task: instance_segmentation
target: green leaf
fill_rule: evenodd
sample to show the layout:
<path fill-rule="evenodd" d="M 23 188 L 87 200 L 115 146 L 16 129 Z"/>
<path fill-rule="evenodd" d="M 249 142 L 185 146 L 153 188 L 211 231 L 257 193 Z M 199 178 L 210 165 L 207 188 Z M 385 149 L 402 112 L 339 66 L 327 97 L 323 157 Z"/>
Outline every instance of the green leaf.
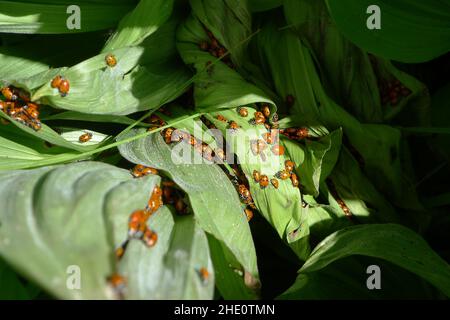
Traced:
<path fill-rule="evenodd" d="M 297 282 L 287 293 L 300 290 L 306 284 L 305 279 L 336 261 L 340 259 L 354 255 L 361 255 L 383 259 L 420 276 L 439 289 L 446 295 L 450 297 L 450 266 L 430 248 L 423 238 L 411 230 L 400 225 L 392 224 L 376 224 L 349 227 L 338 231 L 330 235 L 315 248 L 308 259 L 300 270 Z"/>
<path fill-rule="evenodd" d="M 304 192 L 316 196 L 319 194 L 319 186 L 331 173 L 338 159 L 341 146 L 342 134 L 342 130 L 337 130 L 324 137 L 317 141 L 306 141 L 305 147 L 303 152 L 299 152 L 300 149 L 298 145 L 286 139 L 285 144 L 288 153 L 291 159 L 296 163 L 301 183 L 304 188 Z"/>
<path fill-rule="evenodd" d="M 214 275 L 206 235 L 191 216 L 173 218 L 167 206 L 162 208 L 149 221 L 151 228 L 158 231 L 158 241 L 156 246 L 150 250 L 137 241 L 129 244 L 125 253 L 118 266 L 119 272 L 127 278 L 127 299 L 171 300 L 176 299 L 212 299 L 214 290 Z M 206 268 L 210 274 L 209 278 L 204 282 L 198 271 L 202 268 Z M 118 245 L 124 238 L 119 236 L 126 235 L 126 229 L 114 240 Z M 126 225 L 126 221 L 122 221 L 120 225 Z M 113 218 L 115 213 L 111 212 Z"/>
<path fill-rule="evenodd" d="M 164 142 L 160 134 L 154 134 L 148 137 L 118 146 L 122 156 L 133 163 L 142 164 L 162 170 L 188 194 L 191 206 L 198 222 L 202 229 L 211 234 L 227 246 L 247 271 L 257 278 L 258 274 L 255 250 L 249 227 L 239 201 L 235 188 L 217 165 L 202 163 L 202 158 L 189 159 L 195 162 L 188 162 L 177 153 L 181 150 L 186 157 L 186 152 L 190 153 L 191 147 L 187 144 L 180 144 L 175 151 Z M 142 130 L 133 130 L 124 135 L 120 139 L 126 139 L 142 132 Z"/>
<path fill-rule="evenodd" d="M 236 259 L 233 254 L 224 244 L 217 240 L 212 236 L 208 236 L 208 241 L 212 260 L 214 265 L 216 285 L 222 297 L 226 300 L 253 300 L 259 298 L 257 291 L 248 288 L 253 286 L 250 282 L 247 286 L 242 279 L 246 279 L 246 272 L 242 268 L 240 263 Z M 252 277 L 247 277 L 249 279 Z"/>
<path fill-rule="evenodd" d="M 29 171 L 12 171 L 1 174 L 0 195 L 4 208 L 0 214 L 0 255 L 20 272 L 37 283 L 48 292 L 59 298 L 72 299 L 102 299 L 115 298 L 106 278 L 117 271 L 127 279 L 126 299 L 212 299 L 214 284 L 214 274 L 209 254 L 207 238 L 192 217 L 174 218 L 165 206 L 151 216 L 148 225 L 160 238 L 154 247 L 148 248 L 139 240 L 130 240 L 122 260 L 115 262 L 115 250 L 127 239 L 129 215 L 134 211 L 145 207 L 152 190 L 161 179 L 157 176 L 150 176 L 134 180 L 128 171 L 98 162 L 82 162 L 65 166 L 47 167 Z M 81 273 L 81 289 L 72 291 L 66 285 L 69 275 L 68 266 L 79 266 Z M 212 274 L 206 283 L 200 278 L 199 271 L 204 266 Z"/>
<path fill-rule="evenodd" d="M 450 4 L 445 1 L 436 0 L 424 1 L 417 0 L 413 1 L 399 0 L 394 2 L 385 0 L 365 0 L 361 1 L 347 0 L 327 0 L 329 10 L 336 23 L 345 36 L 360 47 L 368 51 L 386 58 L 409 63 L 428 61 L 445 53 L 450 50 Z M 366 13 L 370 5 L 376 5 L 380 8 L 381 22 L 381 29 L 370 30 L 367 26 L 367 20 L 372 15 Z"/>
<path fill-rule="evenodd" d="M 130 2 L 126 0 L 116 1 L 114 3 L 103 1 L 62 1 L 50 1 L 0 1 L 0 5 L 2 8 L 0 15 L 0 32 L 17 33 L 39 33 L 44 34 L 65 33 L 88 32 L 98 30 L 104 30 L 115 26 L 122 16 L 132 8 Z M 69 29 L 67 26 L 67 20 L 73 13 L 67 13 L 67 8 L 71 5 L 77 5 L 80 9 L 80 29 Z"/>
<path fill-rule="evenodd" d="M 19 278 L 17 274 L 0 258 L 0 284 L 1 282 L 0 291 L 0 300 L 26 300 L 31 298 L 26 288 Z"/>
<path fill-rule="evenodd" d="M 119 48 L 138 45 L 147 37 L 156 31 L 169 17 L 172 11 L 173 4 L 174 0 L 141 0 L 134 10 L 129 13 L 120 23 L 117 30 L 107 42 L 102 52 L 108 52 Z"/>

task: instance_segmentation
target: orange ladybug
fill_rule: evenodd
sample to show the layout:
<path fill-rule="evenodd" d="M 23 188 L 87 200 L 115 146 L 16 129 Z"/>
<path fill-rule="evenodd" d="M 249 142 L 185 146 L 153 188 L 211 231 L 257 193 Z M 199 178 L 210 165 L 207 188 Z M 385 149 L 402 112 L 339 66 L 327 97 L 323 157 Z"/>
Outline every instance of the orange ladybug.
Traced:
<path fill-rule="evenodd" d="M 147 228 L 144 233 L 142 239 L 142 240 L 147 247 L 153 247 L 156 243 L 158 238 L 157 233 L 148 228 Z"/>
<path fill-rule="evenodd" d="M 186 214 L 187 212 L 187 206 L 186 204 L 181 197 L 177 199 L 175 203 L 175 210 L 176 210 L 178 214 Z"/>
<path fill-rule="evenodd" d="M 285 166 L 286 172 L 287 170 L 290 174 L 294 169 L 295 167 L 295 163 L 294 162 L 290 160 L 286 160 L 285 162 Z"/>
<path fill-rule="evenodd" d="M 57 76 L 53 78 L 50 84 L 52 88 L 59 88 L 60 85 L 63 79 L 64 78 L 59 75 L 57 75 Z"/>
<path fill-rule="evenodd" d="M 106 55 L 105 60 L 106 64 L 110 67 L 115 67 L 117 64 L 117 60 L 115 56 L 111 54 L 107 54 L 109 55 Z"/>
<path fill-rule="evenodd" d="M 253 218 L 253 214 L 254 215 L 252 210 L 247 208 L 244 211 L 245 214 L 247 218 L 247 221 L 249 221 Z"/>
<path fill-rule="evenodd" d="M 34 103 L 28 102 L 23 108 L 26 113 L 31 117 L 37 119 L 39 116 L 39 109 L 38 105 Z"/>
<path fill-rule="evenodd" d="M 282 155 L 285 153 L 284 147 L 278 144 L 274 145 L 271 149 L 273 153 L 273 154 L 281 156 Z"/>
<path fill-rule="evenodd" d="M 231 121 L 229 124 L 229 129 L 232 129 L 230 130 L 235 131 L 239 128 L 240 128 L 238 124 L 234 121 Z"/>
<path fill-rule="evenodd" d="M 227 122 L 227 119 L 223 116 L 219 114 L 219 115 L 216 116 L 216 119 L 222 122 Z"/>
<path fill-rule="evenodd" d="M 261 109 L 261 110 L 263 114 L 266 118 L 270 118 L 269 117 L 271 113 L 270 108 L 267 104 L 264 104 Z"/>
<path fill-rule="evenodd" d="M 247 108 L 243 107 L 238 107 L 237 110 L 238 114 L 242 117 L 247 117 L 249 113 L 248 112 Z"/>
<path fill-rule="evenodd" d="M 290 176 L 290 172 L 289 172 L 285 170 L 281 170 L 283 171 L 279 171 L 275 176 L 280 179 L 283 180 L 285 180 L 289 178 Z"/>
<path fill-rule="evenodd" d="M 10 87 L 3 87 L 1 90 L 2 95 L 8 100 L 11 101 L 16 101 L 18 98 L 16 94 L 14 94 Z"/>
<path fill-rule="evenodd" d="M 203 285 L 206 285 L 208 282 L 210 275 L 208 270 L 204 267 L 203 267 L 199 269 L 199 273 L 201 281 L 202 281 Z"/>
<path fill-rule="evenodd" d="M 58 88 L 61 95 L 63 97 L 67 96 L 68 93 L 70 89 L 70 84 L 68 80 L 64 79 L 62 79 Z"/>
<path fill-rule="evenodd" d="M 130 215 L 128 225 L 128 236 L 131 238 L 141 238 L 146 228 L 145 224 L 148 217 L 147 211 L 143 210 L 136 210 Z"/>
<path fill-rule="evenodd" d="M 279 183 L 277 179 L 276 178 L 272 178 L 270 181 L 273 186 L 277 189 L 278 189 L 279 185 Z"/>
<path fill-rule="evenodd" d="M 255 181 L 255 182 L 259 183 L 260 179 L 260 173 L 256 170 L 254 170 L 253 173 L 253 177 Z"/>
<path fill-rule="evenodd" d="M 246 186 L 241 184 L 240 186 L 239 184 L 238 190 L 240 199 L 246 204 L 251 203 L 252 199 L 250 191 L 248 190 Z"/>
<path fill-rule="evenodd" d="M 268 175 L 261 175 L 259 184 L 262 189 L 266 188 L 269 184 L 269 180 L 267 176 Z"/>
<path fill-rule="evenodd" d="M 93 133 L 87 132 L 79 136 L 79 141 L 80 143 L 84 143 L 89 141 L 91 140 L 93 135 L 91 134 Z"/>
<path fill-rule="evenodd" d="M 297 175 L 294 173 L 292 173 L 290 177 L 291 179 L 292 184 L 294 187 L 298 187 L 299 185 L 299 181 Z"/>
<path fill-rule="evenodd" d="M 209 45 L 207 41 L 201 41 L 199 45 L 200 49 L 203 51 L 208 51 L 209 47 Z"/>
<path fill-rule="evenodd" d="M 151 195 L 147 208 L 151 214 L 158 210 L 163 204 L 162 199 L 162 189 L 157 185 L 156 185 Z"/>

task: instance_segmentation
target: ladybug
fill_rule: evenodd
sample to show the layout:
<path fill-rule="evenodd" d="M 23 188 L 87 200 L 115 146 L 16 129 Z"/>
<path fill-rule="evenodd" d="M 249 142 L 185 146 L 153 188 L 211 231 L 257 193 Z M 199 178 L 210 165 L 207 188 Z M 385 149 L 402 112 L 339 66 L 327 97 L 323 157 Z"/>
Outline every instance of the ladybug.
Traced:
<path fill-rule="evenodd" d="M 269 118 L 269 117 L 271 113 L 269 106 L 270 105 L 264 104 L 261 109 L 262 113 L 263 113 L 264 117 Z"/>
<path fill-rule="evenodd" d="M 189 139 L 189 144 L 192 146 L 197 146 L 195 145 L 199 144 L 198 140 L 193 136 L 191 135 Z"/>
<path fill-rule="evenodd" d="M 201 147 L 201 153 L 203 157 L 209 161 L 211 161 L 213 157 L 213 152 L 212 148 L 208 145 L 206 144 L 202 144 Z"/>
<path fill-rule="evenodd" d="M 170 144 L 172 142 L 173 128 L 168 128 L 164 130 L 163 129 L 162 134 L 163 136 L 166 144 Z"/>
<path fill-rule="evenodd" d="M 213 35 L 211 38 L 210 36 L 211 40 L 211 47 L 212 49 L 216 49 L 219 48 L 219 44 L 217 40 Z"/>
<path fill-rule="evenodd" d="M 208 51 L 209 47 L 209 45 L 207 41 L 201 41 L 199 45 L 200 49 L 203 51 Z"/>
<path fill-rule="evenodd" d="M 292 107 L 294 105 L 295 101 L 295 97 L 293 95 L 289 94 L 286 97 L 286 104 L 288 107 Z"/>
<path fill-rule="evenodd" d="M 140 238 L 142 237 L 146 227 L 145 223 L 148 217 L 147 211 L 143 210 L 136 210 L 130 215 L 128 225 L 128 236 L 131 238 Z"/>
<path fill-rule="evenodd" d="M 266 188 L 269 184 L 269 180 L 267 176 L 268 175 L 262 175 L 260 176 L 260 180 L 259 182 L 260 186 L 262 189 Z"/>
<path fill-rule="evenodd" d="M 245 203 L 247 204 L 251 202 L 251 196 L 250 192 L 247 188 L 246 186 L 241 184 L 238 188 L 239 194 L 240 199 Z"/>
<path fill-rule="evenodd" d="M 178 214 L 186 214 L 187 212 L 187 206 L 186 204 L 181 197 L 177 199 L 175 203 L 175 210 L 176 210 Z"/>
<path fill-rule="evenodd" d="M 237 110 L 238 114 L 242 117 L 247 117 L 249 113 L 247 108 L 243 107 L 238 107 Z"/>
<path fill-rule="evenodd" d="M 271 149 L 273 153 L 274 154 L 280 156 L 284 154 L 285 152 L 284 147 L 278 144 L 274 145 Z"/>
<path fill-rule="evenodd" d="M 163 195 L 163 199 L 164 203 L 172 204 L 175 203 L 175 198 L 174 194 L 175 192 L 173 188 L 168 186 L 164 186 L 162 189 Z"/>
<path fill-rule="evenodd" d="M 253 172 L 253 177 L 255 181 L 255 182 L 259 183 L 260 181 L 260 175 L 259 171 L 255 170 Z"/>
<path fill-rule="evenodd" d="M 299 128 L 296 133 L 297 137 L 301 139 L 305 139 L 305 138 L 309 137 L 309 132 L 308 128 Z"/>
<path fill-rule="evenodd" d="M 199 269 L 199 275 L 203 285 L 206 285 L 208 282 L 210 275 L 207 269 L 208 268 L 203 267 Z"/>
<path fill-rule="evenodd" d="M 124 277 L 116 273 L 115 273 L 109 277 L 108 280 L 108 281 L 110 284 L 114 289 L 115 290 L 120 293 L 124 290 L 126 285 L 126 281 Z"/>
<path fill-rule="evenodd" d="M 14 94 L 10 87 L 5 87 L 1 89 L 2 96 L 3 95 L 7 100 L 12 101 L 16 101 L 18 98 L 16 94 Z"/>
<path fill-rule="evenodd" d="M 151 214 L 158 210 L 163 204 L 162 199 L 162 190 L 157 184 L 154 188 L 150 198 L 148 202 L 147 209 L 149 212 L 149 214 Z"/>
<path fill-rule="evenodd" d="M 64 79 L 62 79 L 60 84 L 58 88 L 61 95 L 63 97 L 67 96 L 68 93 L 70 89 L 70 84 L 68 80 Z"/>
<path fill-rule="evenodd" d="M 266 142 L 262 139 L 258 139 L 256 143 L 257 144 L 258 152 L 259 153 L 264 152 L 262 151 L 266 150 L 267 146 Z"/>
<path fill-rule="evenodd" d="M 63 79 L 63 77 L 59 75 L 57 75 L 57 76 L 53 78 L 50 84 L 52 88 L 59 88 L 60 85 Z"/>
<path fill-rule="evenodd" d="M 272 178 L 270 181 L 274 188 L 275 187 L 277 190 L 279 186 L 279 181 L 275 178 Z"/>
<path fill-rule="evenodd" d="M 235 131 L 239 128 L 240 128 L 238 124 L 234 121 L 231 121 L 229 124 L 229 129 L 230 129 L 234 131 Z"/>
<path fill-rule="evenodd" d="M 34 104 L 35 103 L 28 102 L 23 108 L 26 113 L 31 117 L 37 119 L 39 116 L 39 109 L 38 105 Z"/>
<path fill-rule="evenodd" d="M 105 60 L 106 64 L 110 67 L 115 67 L 117 65 L 117 61 L 116 57 L 112 54 L 108 54 L 107 56 L 106 54 Z"/>
<path fill-rule="evenodd" d="M 79 142 L 82 143 L 88 142 L 88 141 L 92 139 L 92 133 L 88 132 L 85 133 L 79 136 Z"/>
<path fill-rule="evenodd" d="M 220 115 L 217 115 L 216 119 L 222 122 L 227 122 L 227 119 L 223 116 L 219 114 Z"/>
<path fill-rule="evenodd" d="M 264 141 L 268 144 L 272 144 L 274 141 L 273 133 L 271 132 L 266 132 L 268 133 L 264 133 L 263 136 Z"/>
<path fill-rule="evenodd" d="M 184 135 L 182 131 L 177 129 L 175 130 L 171 133 L 171 141 L 174 142 L 179 142 L 183 140 Z"/>
<path fill-rule="evenodd" d="M 157 233 L 148 228 L 147 227 L 143 235 L 142 240 L 147 247 L 153 247 L 156 243 L 158 238 Z"/>
<path fill-rule="evenodd" d="M 294 173 L 293 172 L 290 176 L 291 181 L 293 186 L 296 187 L 300 186 L 299 185 L 299 181 L 297 175 Z"/>
<path fill-rule="evenodd" d="M 129 239 L 126 239 L 115 251 L 115 255 L 117 259 L 121 259 L 122 258 L 129 243 Z"/>
<path fill-rule="evenodd" d="M 295 162 L 294 162 L 290 160 L 286 160 L 285 163 L 285 167 L 286 171 L 290 173 L 294 170 L 295 166 Z"/>
<path fill-rule="evenodd" d="M 247 208 L 244 211 L 245 214 L 248 222 L 249 221 L 253 218 L 253 214 L 254 215 L 252 210 Z"/>
<path fill-rule="evenodd" d="M 266 119 L 263 113 L 258 111 L 256 113 L 255 111 L 254 118 L 254 122 L 256 125 L 260 124 L 264 124 L 266 120 Z"/>
<path fill-rule="evenodd" d="M 275 176 L 280 179 L 283 180 L 285 180 L 289 178 L 290 176 L 290 172 L 289 172 L 285 170 L 281 170 L 283 171 L 279 171 Z"/>
<path fill-rule="evenodd" d="M 219 160 L 224 161 L 225 161 L 226 157 L 224 150 L 220 148 L 216 148 L 214 151 L 215 158 L 216 156 Z"/>

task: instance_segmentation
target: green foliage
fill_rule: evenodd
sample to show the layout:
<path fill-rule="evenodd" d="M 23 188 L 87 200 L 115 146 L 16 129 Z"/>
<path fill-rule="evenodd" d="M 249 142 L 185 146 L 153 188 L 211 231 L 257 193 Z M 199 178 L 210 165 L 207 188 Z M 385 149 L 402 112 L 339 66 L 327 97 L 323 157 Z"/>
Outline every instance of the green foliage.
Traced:
<path fill-rule="evenodd" d="M 448 5 L 442 1 L 424 1 L 246 0 L 197 0 L 185 1 L 145 0 L 96 1 L 34 0 L 26 1 L 0 1 L 0 88 L 18 88 L 39 106 L 40 130 L 29 127 L 23 94 L 13 107 L 6 91 L 0 94 L 0 283 L 0 299 L 35 299 L 43 296 L 60 299 L 356 299 L 441 298 L 450 296 L 449 197 L 449 62 L 448 55 L 423 64 L 449 51 Z M 133 215 L 137 209 L 151 214 L 139 227 L 157 233 L 157 243 L 148 246 L 133 231 Z M 367 6 L 377 4 L 381 7 L 382 30 L 367 30 Z M 367 290 L 368 265 L 381 266 L 382 290 Z M 80 6 L 82 29 L 67 29 L 68 5 Z M 293 160 L 300 185 L 279 177 L 287 160 Z M 135 178 L 129 171 L 135 164 L 158 169 L 155 174 Z M 58 74 L 71 83 L 66 97 L 50 84 Z M 73 265 L 81 271 L 81 289 L 72 291 L 69 284 Z M 254 151 L 255 141 L 265 141 L 270 130 L 278 134 L 261 150 Z M 254 178 L 255 171 L 278 181 L 265 187 Z M 168 134 L 177 128 L 185 133 L 181 141 L 168 141 Z M 264 125 L 255 121 L 258 111 L 265 111 Z M 251 193 L 250 201 L 238 191 L 244 185 Z M 163 205 L 152 197 L 161 186 Z M 114 285 L 111 276 L 120 275 L 124 285 Z M 117 65 L 107 65 L 106 56 L 114 55 Z M 246 209 L 251 209 L 255 217 L 248 222 Z M 216 161 L 206 160 L 209 150 Z M 90 140 L 79 139 L 88 132 Z M 273 151 L 277 143 L 283 152 Z"/>

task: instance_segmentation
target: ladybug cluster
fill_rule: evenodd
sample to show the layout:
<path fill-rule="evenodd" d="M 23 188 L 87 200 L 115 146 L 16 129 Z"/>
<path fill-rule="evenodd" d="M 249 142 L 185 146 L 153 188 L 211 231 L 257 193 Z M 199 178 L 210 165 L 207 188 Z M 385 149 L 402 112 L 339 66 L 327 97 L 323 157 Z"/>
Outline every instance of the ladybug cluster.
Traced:
<path fill-rule="evenodd" d="M 208 36 L 209 40 L 210 41 L 201 41 L 199 45 L 199 46 L 202 51 L 206 51 L 208 52 L 213 56 L 217 58 L 222 58 L 222 61 L 226 64 L 231 68 L 235 68 L 234 64 L 232 63 L 230 55 L 226 55 L 227 51 L 227 50 L 224 46 L 220 44 L 218 40 L 214 37 L 213 33 L 205 28 L 205 30 Z"/>
<path fill-rule="evenodd" d="M 353 216 L 349 208 L 348 207 L 339 195 L 335 186 L 332 180 L 331 179 L 327 179 L 326 183 L 331 194 L 338 204 L 339 206 L 347 217 L 350 218 Z"/>
<path fill-rule="evenodd" d="M 281 129 L 280 128 L 279 133 L 287 137 L 292 140 L 299 140 L 310 139 L 312 138 L 309 132 L 308 128 L 304 127 L 300 128 L 291 128 Z"/>
<path fill-rule="evenodd" d="M 182 142 L 187 143 L 193 147 L 195 151 L 199 154 L 205 159 L 209 161 L 214 161 L 223 162 L 226 157 L 224 150 L 220 148 L 217 148 L 214 150 L 207 144 L 187 132 L 178 129 L 170 128 L 160 131 L 167 145 L 175 142 Z"/>
<path fill-rule="evenodd" d="M 1 88 L 1 93 L 4 99 L 0 99 L 0 109 L 2 111 L 13 119 L 31 128 L 36 131 L 40 130 L 42 126 L 41 122 L 39 119 L 39 105 L 30 101 L 29 96 L 24 90 L 11 86 Z"/>
<path fill-rule="evenodd" d="M 59 93 L 60 93 L 61 97 L 66 97 L 70 89 L 70 84 L 68 80 L 64 77 L 60 75 L 57 75 L 51 82 L 50 84 L 52 88 L 54 88 L 58 89 Z"/>
<path fill-rule="evenodd" d="M 259 183 L 261 189 L 264 189 L 269 186 L 269 182 L 277 190 L 279 186 L 279 180 L 285 180 L 290 179 L 293 186 L 295 187 L 299 187 L 299 180 L 296 174 L 293 172 L 295 168 L 295 163 L 290 160 L 285 160 L 285 168 L 276 173 L 274 177 L 270 179 L 267 175 L 263 174 L 256 170 L 253 171 L 253 178 L 256 183 Z"/>
<path fill-rule="evenodd" d="M 188 214 L 188 206 L 185 201 L 184 198 L 183 193 L 178 189 L 173 181 L 165 181 L 162 183 L 163 203 L 173 205 L 178 215 L 184 215 Z"/>
<path fill-rule="evenodd" d="M 379 81 L 380 98 L 383 105 L 387 105 L 388 103 L 392 106 L 396 106 L 401 98 L 411 96 L 412 91 L 403 85 L 398 79 L 395 79 L 390 81 L 386 80 Z"/>
<path fill-rule="evenodd" d="M 235 175 L 232 179 L 238 192 L 239 197 L 242 202 L 245 205 L 244 212 L 248 222 L 252 219 L 254 214 L 253 211 L 256 207 L 250 192 L 248 182 L 244 174 L 237 165 L 233 165 L 233 170 Z"/>

